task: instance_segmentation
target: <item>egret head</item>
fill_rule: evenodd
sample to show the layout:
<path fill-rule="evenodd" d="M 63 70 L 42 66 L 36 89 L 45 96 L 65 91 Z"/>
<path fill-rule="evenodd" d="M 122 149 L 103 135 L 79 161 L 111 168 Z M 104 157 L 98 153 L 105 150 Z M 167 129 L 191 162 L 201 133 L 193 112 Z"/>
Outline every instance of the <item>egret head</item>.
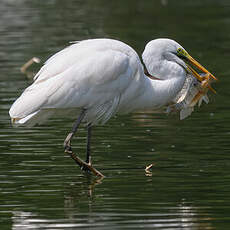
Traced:
<path fill-rule="evenodd" d="M 178 48 L 177 51 L 177 56 L 192 64 L 193 65 L 203 73 L 207 74 L 209 77 L 215 80 L 217 80 L 217 78 L 215 77 L 206 69 L 199 63 L 193 58 L 182 48 Z M 200 81 L 204 80 L 203 79 L 203 77 L 202 77 L 188 64 L 186 64 L 187 68 L 186 68 L 188 72 L 190 72 Z"/>
<path fill-rule="evenodd" d="M 187 52 L 180 44 L 173 40 L 169 39 L 156 39 L 149 42 L 146 46 L 142 56 L 144 64 L 145 64 L 147 69 L 150 74 L 157 75 L 159 74 L 159 78 L 163 79 L 167 76 L 162 76 L 172 69 L 172 65 L 169 63 L 173 63 L 178 66 L 178 71 L 183 68 L 186 72 L 193 74 L 199 81 L 203 81 L 205 77 L 202 77 L 192 68 L 190 64 L 194 66 L 200 71 L 210 78 L 216 80 L 217 80 L 212 74 L 193 58 Z"/>

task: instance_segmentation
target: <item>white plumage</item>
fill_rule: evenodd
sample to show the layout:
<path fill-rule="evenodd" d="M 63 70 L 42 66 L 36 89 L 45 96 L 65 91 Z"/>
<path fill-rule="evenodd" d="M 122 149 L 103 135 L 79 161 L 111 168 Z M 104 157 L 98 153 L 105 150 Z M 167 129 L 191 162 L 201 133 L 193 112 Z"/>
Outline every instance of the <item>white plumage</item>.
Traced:
<path fill-rule="evenodd" d="M 104 123 L 117 112 L 124 113 L 133 111 L 138 109 L 157 108 L 169 103 L 171 99 L 175 97 L 182 87 L 186 76 L 186 67 L 183 61 L 176 56 L 176 50 L 182 47 L 174 41 L 167 39 L 160 39 L 154 40 L 148 43 L 143 54 L 143 60 L 150 74 L 162 80 L 153 80 L 146 76 L 144 73 L 142 64 L 136 52 L 129 46 L 119 41 L 110 39 L 93 39 L 79 42 L 68 47 L 57 53 L 47 60 L 45 64 L 34 78 L 34 83 L 25 90 L 12 106 L 9 112 L 16 124 L 32 125 L 43 122 L 48 117 L 58 113 L 66 113 L 83 108 L 87 109 L 87 115 L 85 121 L 96 124 L 100 122 Z"/>
<path fill-rule="evenodd" d="M 197 62 L 175 41 L 168 39 L 158 39 L 150 41 L 146 46 L 142 56 L 144 67 L 137 54 L 131 47 L 120 41 L 109 39 L 90 39 L 73 44 L 57 53 L 47 60 L 45 64 L 35 76 L 33 84 L 27 88 L 17 100 L 13 104 L 9 112 L 13 123 L 17 125 L 26 125 L 31 126 L 44 121 L 51 116 L 62 114 L 67 114 L 75 119 L 78 118 L 72 130 L 67 137 L 64 143 L 65 150 L 83 169 L 92 171 L 97 175 L 103 176 L 91 166 L 90 155 L 90 143 L 91 129 L 92 125 L 107 122 L 115 113 L 128 113 L 136 110 L 153 109 L 157 109 L 171 103 L 177 103 L 176 106 L 169 108 L 178 108 L 182 110 L 181 118 L 191 114 L 193 109 L 190 105 L 194 106 L 199 99 L 208 91 L 210 77 L 216 78 Z M 82 121 L 87 123 L 88 134 L 86 163 L 74 156 L 71 147 L 71 141 L 79 126 Z M 195 99 L 195 103 L 193 97 L 182 103 L 178 98 L 183 98 L 183 94 L 190 95 L 188 92 L 194 87 L 186 83 L 187 82 L 188 73 L 193 74 L 200 82 L 198 89 L 191 94 Z M 203 78 L 184 61 L 189 61 L 207 75 Z M 181 90 L 185 88 L 189 90 Z"/>

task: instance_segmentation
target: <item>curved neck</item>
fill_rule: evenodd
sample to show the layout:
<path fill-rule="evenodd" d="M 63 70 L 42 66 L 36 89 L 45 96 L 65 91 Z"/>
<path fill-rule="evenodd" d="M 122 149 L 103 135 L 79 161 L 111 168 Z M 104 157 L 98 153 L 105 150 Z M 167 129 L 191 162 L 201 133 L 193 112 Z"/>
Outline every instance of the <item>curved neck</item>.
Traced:
<path fill-rule="evenodd" d="M 144 79 L 143 84 L 141 87 L 144 87 L 143 95 L 142 93 L 135 101 L 137 109 L 145 109 L 158 108 L 162 106 L 166 105 L 171 102 L 182 88 L 184 84 L 185 78 L 186 77 L 180 76 L 172 77 L 169 79 L 163 80 L 159 80 L 151 79 L 148 77 L 144 75 Z"/>

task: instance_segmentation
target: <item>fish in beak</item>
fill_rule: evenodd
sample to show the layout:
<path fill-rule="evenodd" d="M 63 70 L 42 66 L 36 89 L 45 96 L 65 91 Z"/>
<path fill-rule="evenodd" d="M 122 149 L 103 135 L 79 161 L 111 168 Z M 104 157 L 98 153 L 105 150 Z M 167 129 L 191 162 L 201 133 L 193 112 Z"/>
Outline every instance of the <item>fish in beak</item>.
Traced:
<path fill-rule="evenodd" d="M 196 105 L 200 106 L 203 101 L 208 104 L 209 100 L 207 94 L 209 88 L 212 92 L 217 93 L 211 86 L 212 82 L 218 79 L 213 75 L 199 63 L 186 52 L 182 47 L 177 50 L 177 56 L 181 58 L 186 61 L 185 70 L 189 73 L 185 80 L 185 83 L 182 89 L 178 94 L 172 101 L 172 103 L 167 108 L 166 112 L 168 113 L 178 111 L 180 111 L 180 118 L 181 120 L 189 116 L 193 112 Z M 195 69 L 191 65 L 195 66 L 199 71 L 201 73 L 197 73 Z"/>
<path fill-rule="evenodd" d="M 214 80 L 217 81 L 218 79 L 205 68 L 193 58 L 184 50 L 185 49 L 180 48 L 177 50 L 177 54 L 180 58 L 181 57 L 201 71 L 201 72 L 205 74 L 206 75 L 202 76 L 195 71 L 189 64 L 186 64 L 187 67 L 186 70 L 191 73 L 194 77 L 196 77 L 199 82 L 201 82 L 201 88 L 203 92 L 200 93 L 205 94 L 206 94 L 209 88 L 213 93 L 217 93 L 216 92 L 211 86 L 211 82 Z"/>

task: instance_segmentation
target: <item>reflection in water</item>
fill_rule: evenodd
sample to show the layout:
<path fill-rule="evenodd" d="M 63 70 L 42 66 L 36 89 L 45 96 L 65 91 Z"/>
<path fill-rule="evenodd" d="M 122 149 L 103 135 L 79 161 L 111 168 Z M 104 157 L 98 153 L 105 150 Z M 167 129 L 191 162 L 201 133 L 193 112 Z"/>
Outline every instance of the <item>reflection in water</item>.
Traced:
<path fill-rule="evenodd" d="M 133 229 L 140 228 L 169 228 L 173 229 L 180 228 L 191 230 L 189 229 L 216 229 L 209 223 L 212 219 L 203 214 L 204 218 L 199 218 L 197 211 L 194 207 L 182 203 L 184 202 L 179 203 L 177 207 L 169 207 L 174 213 L 166 214 L 162 213 L 150 214 L 149 213 L 137 214 L 129 213 L 119 214 L 115 212 L 109 213 L 104 212 L 100 213 L 96 213 L 92 211 L 90 207 L 91 205 L 89 201 L 89 210 L 85 213 L 76 213 L 76 207 L 67 208 L 66 217 L 62 219 L 53 219 L 41 218 L 38 214 L 33 212 L 15 211 L 13 212 L 12 221 L 12 230 L 27 229 L 65 229 L 81 227 L 87 227 L 94 226 L 95 229 L 106 229 L 115 227 L 119 225 L 119 229 L 128 227 Z"/>

